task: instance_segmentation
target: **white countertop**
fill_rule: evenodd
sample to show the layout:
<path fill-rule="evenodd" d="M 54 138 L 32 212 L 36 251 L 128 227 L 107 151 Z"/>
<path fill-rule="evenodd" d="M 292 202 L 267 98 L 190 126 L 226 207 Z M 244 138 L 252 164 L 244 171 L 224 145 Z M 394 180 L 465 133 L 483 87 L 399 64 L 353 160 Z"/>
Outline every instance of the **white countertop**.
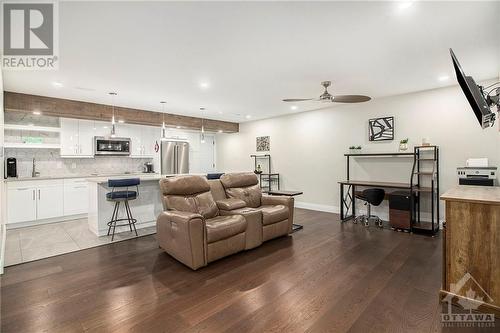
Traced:
<path fill-rule="evenodd" d="M 7 182 L 29 181 L 44 180 L 68 179 L 78 178 L 82 178 L 113 177 L 127 177 L 131 178 L 135 176 L 142 175 L 160 175 L 158 174 L 150 174 L 137 172 L 135 173 L 113 173 L 109 174 L 105 173 L 99 174 L 76 174 L 56 175 L 46 176 L 32 177 L 28 177 L 8 178 L 4 180 Z"/>
<path fill-rule="evenodd" d="M 170 177 L 185 175 L 193 175 L 204 176 L 207 174 L 197 174 L 193 173 L 189 174 L 163 174 L 165 175 L 157 174 L 149 174 L 143 173 L 141 174 L 134 174 L 136 175 L 131 174 L 111 176 L 103 177 L 105 176 L 87 178 L 87 181 L 94 182 L 99 184 L 103 184 L 107 183 L 109 179 L 119 179 L 138 178 L 142 181 L 158 181 L 163 178 Z"/>

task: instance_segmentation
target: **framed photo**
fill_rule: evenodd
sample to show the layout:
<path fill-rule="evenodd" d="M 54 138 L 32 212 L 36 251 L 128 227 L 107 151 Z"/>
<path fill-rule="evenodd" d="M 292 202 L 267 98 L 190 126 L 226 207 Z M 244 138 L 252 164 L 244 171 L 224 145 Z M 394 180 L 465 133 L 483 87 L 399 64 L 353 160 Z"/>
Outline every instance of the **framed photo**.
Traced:
<path fill-rule="evenodd" d="M 389 117 L 385 117 L 379 118 L 369 119 L 369 141 L 379 141 L 394 140 L 394 117 L 393 116 Z"/>
<path fill-rule="evenodd" d="M 270 149 L 270 138 L 271 137 L 267 136 L 256 137 L 256 151 L 259 152 L 268 152 Z"/>

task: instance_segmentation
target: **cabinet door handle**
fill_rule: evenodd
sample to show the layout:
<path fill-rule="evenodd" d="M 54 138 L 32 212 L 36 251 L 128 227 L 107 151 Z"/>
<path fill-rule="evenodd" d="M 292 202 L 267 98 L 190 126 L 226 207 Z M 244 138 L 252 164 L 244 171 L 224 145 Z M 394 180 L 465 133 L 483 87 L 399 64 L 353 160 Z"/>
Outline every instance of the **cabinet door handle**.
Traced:
<path fill-rule="evenodd" d="M 21 191 L 30 189 L 28 188 L 19 188 L 16 190 L 21 190 Z"/>
<path fill-rule="evenodd" d="M 33 197 L 33 202 L 35 199 L 35 190 L 32 191 Z"/>
<path fill-rule="evenodd" d="M 41 197 L 41 192 L 39 188 L 38 190 L 38 198 L 40 201 Z"/>

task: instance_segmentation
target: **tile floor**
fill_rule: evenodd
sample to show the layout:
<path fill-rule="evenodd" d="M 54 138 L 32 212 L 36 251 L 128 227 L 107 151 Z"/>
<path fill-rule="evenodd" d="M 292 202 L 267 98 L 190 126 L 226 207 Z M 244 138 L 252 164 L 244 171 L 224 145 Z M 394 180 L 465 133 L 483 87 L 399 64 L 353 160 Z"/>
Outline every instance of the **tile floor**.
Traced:
<path fill-rule="evenodd" d="M 106 236 L 98 237 L 88 229 L 87 219 L 79 219 L 68 221 L 55 223 L 9 230 L 7 230 L 5 253 L 5 266 L 8 266 L 31 261 L 84 249 L 111 243 L 111 236 Z M 119 233 L 115 234 L 114 242 L 122 241 L 136 237 L 135 234 L 129 231 Z M 156 226 L 142 228 L 137 230 L 140 236 L 156 233 Z"/>

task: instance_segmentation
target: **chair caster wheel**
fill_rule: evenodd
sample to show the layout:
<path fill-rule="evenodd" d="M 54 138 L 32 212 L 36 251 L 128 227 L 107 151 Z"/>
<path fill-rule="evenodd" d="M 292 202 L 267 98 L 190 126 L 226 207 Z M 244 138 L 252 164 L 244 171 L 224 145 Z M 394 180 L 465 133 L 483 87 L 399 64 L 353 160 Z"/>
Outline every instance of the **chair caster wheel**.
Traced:
<path fill-rule="evenodd" d="M 367 221 L 364 222 L 365 227 L 369 227 L 369 222 Z"/>
<path fill-rule="evenodd" d="M 378 227 L 381 228 L 383 228 L 383 224 L 382 221 L 379 221 L 378 223 Z"/>

